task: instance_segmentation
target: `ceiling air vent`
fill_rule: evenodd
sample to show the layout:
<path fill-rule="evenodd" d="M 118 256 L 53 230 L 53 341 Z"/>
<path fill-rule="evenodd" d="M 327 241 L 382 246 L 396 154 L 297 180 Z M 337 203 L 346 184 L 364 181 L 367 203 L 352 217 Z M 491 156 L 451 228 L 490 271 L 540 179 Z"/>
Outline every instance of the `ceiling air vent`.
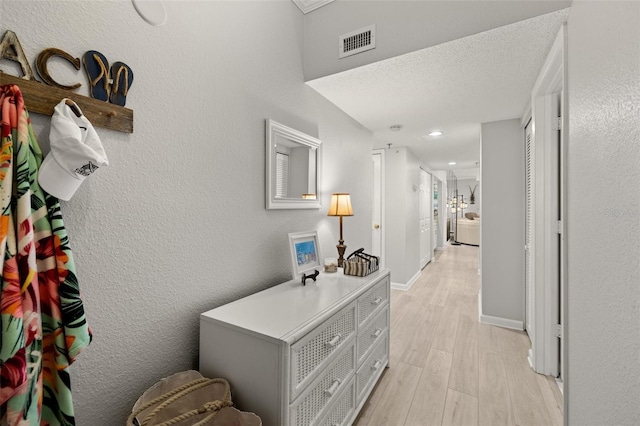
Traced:
<path fill-rule="evenodd" d="M 339 37 L 339 58 L 343 58 L 349 56 L 365 51 L 370 50 L 375 48 L 375 24 L 346 34 Z"/>

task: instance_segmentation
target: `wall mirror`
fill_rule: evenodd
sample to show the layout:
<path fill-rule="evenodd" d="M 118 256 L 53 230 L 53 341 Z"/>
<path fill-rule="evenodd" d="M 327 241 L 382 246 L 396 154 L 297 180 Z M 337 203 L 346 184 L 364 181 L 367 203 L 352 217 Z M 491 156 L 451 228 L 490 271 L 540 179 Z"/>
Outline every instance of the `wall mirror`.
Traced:
<path fill-rule="evenodd" d="M 320 178 L 320 151 L 321 141 L 311 136 L 271 120 L 267 120 L 266 127 L 266 209 L 317 209 L 321 208 L 318 190 Z"/>

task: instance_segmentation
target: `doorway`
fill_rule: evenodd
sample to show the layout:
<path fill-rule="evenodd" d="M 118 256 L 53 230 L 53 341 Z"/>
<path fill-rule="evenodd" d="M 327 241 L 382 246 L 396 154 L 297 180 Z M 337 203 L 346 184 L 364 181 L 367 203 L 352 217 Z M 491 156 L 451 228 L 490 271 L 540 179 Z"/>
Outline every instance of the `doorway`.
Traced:
<path fill-rule="evenodd" d="M 384 173 L 385 151 L 381 149 L 377 150 L 373 150 L 372 156 L 373 172 L 373 199 L 372 222 L 372 254 L 380 257 L 381 261 L 380 269 L 385 267 L 385 242 L 384 213 Z"/>
<path fill-rule="evenodd" d="M 562 379 L 563 328 L 567 325 L 563 320 L 564 312 L 562 308 L 564 279 L 564 265 L 566 261 L 564 243 L 566 225 L 564 219 L 564 167 L 563 161 L 564 141 L 563 135 L 564 85 L 564 47 L 566 26 L 562 27 L 532 92 L 532 123 L 525 132 L 525 145 L 530 151 L 527 181 L 527 207 L 531 209 L 527 214 L 525 255 L 528 262 L 525 280 L 528 286 L 526 293 L 526 315 L 527 331 L 531 340 L 530 364 L 536 372 Z"/>
<path fill-rule="evenodd" d="M 419 202 L 419 218 L 420 240 L 420 269 L 422 269 L 433 259 L 433 246 L 432 242 L 433 238 L 432 227 L 432 175 L 420 168 Z"/>

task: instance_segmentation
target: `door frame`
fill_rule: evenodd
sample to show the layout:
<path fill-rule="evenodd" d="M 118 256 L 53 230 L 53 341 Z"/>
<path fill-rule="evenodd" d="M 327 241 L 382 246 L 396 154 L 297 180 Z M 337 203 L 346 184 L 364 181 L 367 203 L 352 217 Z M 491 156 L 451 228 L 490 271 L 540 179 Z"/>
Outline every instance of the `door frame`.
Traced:
<path fill-rule="evenodd" d="M 566 257 L 565 238 L 566 222 L 563 218 L 566 193 L 564 189 L 566 168 L 563 162 L 557 172 L 549 165 L 553 157 L 552 143 L 558 143 L 557 134 L 558 119 L 552 116 L 554 109 L 552 104 L 560 92 L 560 114 L 563 119 L 561 135 L 566 133 L 566 86 L 564 60 L 565 56 L 566 24 L 564 24 L 556 38 L 532 91 L 532 137 L 535 160 L 534 165 L 534 242 L 533 246 L 534 276 L 532 291 L 528 294 L 527 307 L 530 311 L 533 330 L 528 330 L 531 341 L 530 363 L 536 372 L 547 375 L 555 375 L 558 370 L 558 351 L 562 357 L 566 341 L 561 337 L 558 350 L 553 348 L 557 344 L 557 324 L 560 319 L 562 337 L 566 328 L 566 310 L 560 308 L 566 283 L 564 277 L 566 269 Z M 553 233 L 560 233 L 560 247 L 555 260 L 548 249 Z M 557 185 L 561 195 L 558 206 L 551 199 L 554 194 L 550 187 L 554 180 L 554 172 L 559 178 Z M 564 160 L 564 138 L 561 137 L 557 153 Z M 554 205 L 560 209 L 560 226 L 552 213 Z M 559 280 L 549 279 L 556 273 Z M 565 360 L 561 359 L 561 369 L 564 369 Z"/>
<path fill-rule="evenodd" d="M 433 174 L 421 167 L 419 167 L 419 209 L 420 246 L 420 268 L 421 270 L 434 259 L 433 230 L 433 205 L 432 201 L 433 193 Z M 422 253 L 424 236 L 423 225 L 423 221 L 426 213 L 428 225 L 426 242 L 428 241 L 426 253 Z"/>
<path fill-rule="evenodd" d="M 385 162 L 386 149 L 372 149 L 372 156 L 378 154 L 380 155 L 380 242 L 381 246 L 380 251 L 380 268 L 385 268 L 386 250 L 386 236 L 385 215 L 386 206 L 385 195 L 386 189 L 385 169 L 386 171 Z M 372 222 L 372 234 L 374 230 L 374 225 Z M 373 241 L 373 235 L 372 237 L 372 243 Z"/>

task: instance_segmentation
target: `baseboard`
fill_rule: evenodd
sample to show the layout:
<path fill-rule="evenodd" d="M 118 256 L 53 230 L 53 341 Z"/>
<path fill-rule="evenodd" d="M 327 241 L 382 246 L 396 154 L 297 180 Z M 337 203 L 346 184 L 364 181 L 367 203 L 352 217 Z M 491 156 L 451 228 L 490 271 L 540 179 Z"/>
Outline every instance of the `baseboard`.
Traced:
<path fill-rule="evenodd" d="M 490 316 L 481 314 L 480 318 L 480 322 L 484 324 L 499 326 L 505 328 L 517 330 L 522 331 L 524 330 L 524 324 L 522 321 L 518 321 L 514 320 L 497 317 Z"/>
<path fill-rule="evenodd" d="M 391 282 L 391 288 L 396 290 L 407 291 L 408 291 L 421 275 L 421 270 L 420 270 L 405 284 Z"/>
<path fill-rule="evenodd" d="M 533 357 L 532 348 L 529 348 L 528 353 L 527 359 L 530 366 L 533 370 Z"/>

